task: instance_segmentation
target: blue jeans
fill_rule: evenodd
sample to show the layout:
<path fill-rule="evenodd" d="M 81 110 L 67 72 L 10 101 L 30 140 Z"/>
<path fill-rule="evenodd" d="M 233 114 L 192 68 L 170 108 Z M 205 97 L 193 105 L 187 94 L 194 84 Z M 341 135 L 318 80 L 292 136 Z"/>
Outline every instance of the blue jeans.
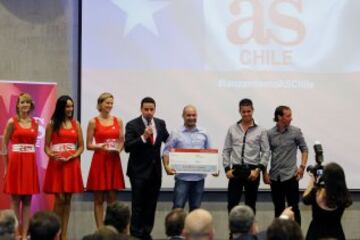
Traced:
<path fill-rule="evenodd" d="M 173 199 L 173 208 L 184 208 L 187 200 L 189 201 L 189 211 L 191 211 L 195 209 L 200 207 L 202 199 L 204 188 L 204 179 L 197 181 L 186 181 L 178 179 L 175 179 L 175 183 Z"/>

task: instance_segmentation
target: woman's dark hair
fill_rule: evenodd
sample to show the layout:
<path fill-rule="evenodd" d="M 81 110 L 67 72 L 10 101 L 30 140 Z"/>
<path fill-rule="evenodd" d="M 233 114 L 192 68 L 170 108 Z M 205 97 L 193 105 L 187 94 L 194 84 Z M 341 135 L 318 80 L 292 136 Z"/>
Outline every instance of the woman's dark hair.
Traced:
<path fill-rule="evenodd" d="M 53 128 L 53 132 L 58 132 L 61 126 L 61 124 L 65 119 L 65 110 L 67 103 L 68 99 L 69 100 L 73 103 L 74 103 L 73 99 L 69 96 L 68 95 L 64 95 L 60 97 L 59 97 L 56 103 L 55 111 L 54 112 L 51 119 L 52 120 Z M 72 118 L 74 114 L 74 109 L 71 116 L 71 118 Z"/>
<path fill-rule="evenodd" d="M 322 178 L 324 182 L 324 186 L 326 193 L 326 203 L 329 208 L 348 207 L 352 204 L 352 200 L 348 189 L 346 184 L 345 175 L 342 167 L 338 164 L 333 162 L 326 165 L 323 172 Z"/>

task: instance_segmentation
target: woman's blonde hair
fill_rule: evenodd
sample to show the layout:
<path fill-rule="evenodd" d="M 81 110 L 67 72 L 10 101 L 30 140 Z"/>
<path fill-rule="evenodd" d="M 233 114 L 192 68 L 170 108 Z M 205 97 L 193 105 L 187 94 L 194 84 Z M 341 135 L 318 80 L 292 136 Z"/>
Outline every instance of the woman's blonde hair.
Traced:
<path fill-rule="evenodd" d="M 35 109 L 35 105 L 33 100 L 30 94 L 26 93 L 20 93 L 17 99 L 16 106 L 16 113 L 19 115 L 20 112 L 18 106 L 20 102 L 21 101 L 23 100 L 30 103 L 31 104 L 30 109 L 30 113 Z"/>
<path fill-rule="evenodd" d="M 112 94 L 107 92 L 102 93 L 98 98 L 97 103 L 97 109 L 100 113 L 101 109 L 101 105 L 106 99 L 111 98 L 113 99 L 114 98 Z"/>

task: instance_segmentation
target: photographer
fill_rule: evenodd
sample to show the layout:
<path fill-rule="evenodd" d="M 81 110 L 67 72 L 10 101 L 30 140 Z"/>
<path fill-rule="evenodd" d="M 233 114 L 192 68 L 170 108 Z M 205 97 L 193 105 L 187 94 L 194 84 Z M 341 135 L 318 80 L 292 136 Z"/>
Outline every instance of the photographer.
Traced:
<path fill-rule="evenodd" d="M 346 184 L 344 171 L 341 166 L 336 163 L 330 163 L 325 165 L 323 173 L 320 177 L 310 173 L 311 179 L 303 195 L 303 202 L 307 205 L 312 205 L 312 216 L 313 218 L 309 227 L 306 237 L 309 240 L 313 239 L 332 238 L 340 240 L 345 238 L 341 223 L 341 218 L 345 209 L 351 205 L 352 203 L 351 197 Z"/>

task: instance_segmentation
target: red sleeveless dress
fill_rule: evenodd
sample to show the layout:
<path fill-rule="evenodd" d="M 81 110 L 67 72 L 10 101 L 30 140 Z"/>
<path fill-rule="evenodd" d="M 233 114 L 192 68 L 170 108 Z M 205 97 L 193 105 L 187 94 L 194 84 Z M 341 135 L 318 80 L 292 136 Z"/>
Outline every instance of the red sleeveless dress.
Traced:
<path fill-rule="evenodd" d="M 102 150 L 96 150 L 93 155 L 89 174 L 87 182 L 87 190 L 90 191 L 120 190 L 125 188 L 123 173 L 121 165 L 119 153 L 115 152 L 110 152 Z M 121 131 L 117 118 L 113 117 L 113 124 L 109 126 L 102 126 L 98 118 L 95 118 L 95 128 L 94 137 L 97 144 L 101 143 L 105 143 L 109 139 L 118 139 Z"/>
<path fill-rule="evenodd" d="M 84 188 L 82 179 L 81 170 L 80 158 L 78 157 L 65 162 L 53 159 L 50 158 L 47 168 L 44 182 L 43 191 L 46 193 L 72 193 L 83 192 Z M 56 151 L 62 151 L 58 148 L 64 149 L 65 146 L 71 146 L 66 149 L 67 154 L 72 154 L 76 152 L 78 142 L 78 138 L 77 125 L 75 120 L 72 120 L 72 126 L 69 130 L 61 127 L 57 133 L 53 132 L 51 138 L 51 148 L 56 149 Z"/>
<path fill-rule="evenodd" d="M 5 177 L 4 184 L 4 192 L 8 194 L 19 195 L 28 195 L 35 194 L 39 193 L 39 185 L 37 163 L 36 164 L 35 146 L 38 133 L 36 129 L 36 123 L 34 119 L 32 119 L 32 123 L 30 128 L 22 128 L 19 123 L 17 117 L 13 117 L 14 123 L 14 127 L 13 132 L 10 138 L 11 145 L 9 149 L 8 158 L 8 162 L 7 173 Z"/>

